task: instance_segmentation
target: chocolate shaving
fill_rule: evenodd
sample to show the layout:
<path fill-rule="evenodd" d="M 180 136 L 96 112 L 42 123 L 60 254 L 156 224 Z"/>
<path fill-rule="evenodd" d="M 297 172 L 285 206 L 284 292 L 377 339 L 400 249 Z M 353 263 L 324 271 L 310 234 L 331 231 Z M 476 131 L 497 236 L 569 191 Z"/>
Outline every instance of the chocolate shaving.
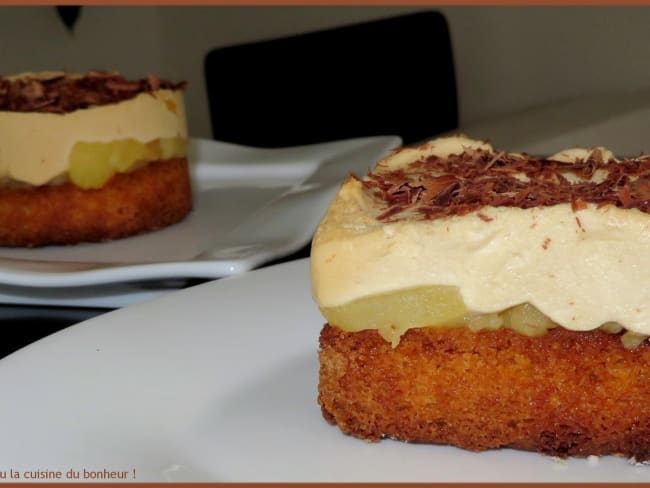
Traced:
<path fill-rule="evenodd" d="M 587 202 L 581 199 L 575 199 L 571 201 L 571 207 L 574 212 L 576 212 L 584 209 L 587 208 Z"/>
<path fill-rule="evenodd" d="M 0 111 L 55 113 L 65 113 L 94 106 L 98 106 L 121 102 L 132 98 L 142 93 L 151 93 L 160 89 L 178 90 L 185 88 L 186 82 L 177 83 L 159 79 L 152 74 L 144 79 L 130 81 L 116 73 L 97 71 L 91 71 L 81 77 L 74 77 L 68 74 L 64 74 L 44 79 L 29 77 L 10 79 L 0 77 Z"/>
<path fill-rule="evenodd" d="M 397 205 L 395 206 L 390 208 L 378 216 L 377 215 L 377 219 L 381 221 L 387 219 L 393 215 L 394 215 L 402 211 L 404 207 Z"/>
<path fill-rule="evenodd" d="M 601 152 L 595 150 L 588 159 L 570 163 L 527 156 L 521 157 L 501 152 L 496 154 L 478 149 L 470 149 L 461 154 L 442 158 L 433 156 L 410 164 L 407 170 L 401 169 L 385 172 L 370 171 L 362 181 L 363 186 L 378 201 L 380 213 L 378 219 L 384 221 L 395 221 L 405 217 L 404 212 L 408 212 L 409 218 L 433 219 L 453 215 L 464 215 L 487 206 L 529 208 L 569 203 L 575 213 L 592 204 L 599 206 L 612 205 L 622 208 L 635 208 L 650 214 L 650 156 L 620 161 L 604 161 Z M 599 179 L 593 179 L 597 171 Z"/>

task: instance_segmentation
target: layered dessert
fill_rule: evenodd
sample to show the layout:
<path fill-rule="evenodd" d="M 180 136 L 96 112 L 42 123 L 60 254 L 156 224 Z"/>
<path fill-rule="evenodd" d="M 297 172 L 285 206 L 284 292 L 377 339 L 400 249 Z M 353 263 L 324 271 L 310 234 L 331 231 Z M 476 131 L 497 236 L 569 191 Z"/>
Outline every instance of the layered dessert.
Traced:
<path fill-rule="evenodd" d="M 313 295 L 327 322 L 320 335 L 319 401 L 324 417 L 346 433 L 374 442 L 385 437 L 412 442 L 449 444 L 474 451 L 510 446 L 561 457 L 616 454 L 648 461 L 650 449 L 650 291 L 650 156 L 617 160 L 606 148 L 565 150 L 546 159 L 494 150 L 490 144 L 460 136 L 437 139 L 417 147 L 399 149 L 363 177 L 350 176 L 344 183 L 320 225 L 313 242 L 311 264 Z"/>
<path fill-rule="evenodd" d="M 183 219 L 193 207 L 186 153 L 187 129 L 183 95 L 184 84 L 161 80 L 151 75 L 141 80 L 128 80 L 116 73 L 94 72 L 75 74 L 60 72 L 42 72 L 0 77 L 0 246 L 37 246 L 111 240 L 165 227 Z"/>

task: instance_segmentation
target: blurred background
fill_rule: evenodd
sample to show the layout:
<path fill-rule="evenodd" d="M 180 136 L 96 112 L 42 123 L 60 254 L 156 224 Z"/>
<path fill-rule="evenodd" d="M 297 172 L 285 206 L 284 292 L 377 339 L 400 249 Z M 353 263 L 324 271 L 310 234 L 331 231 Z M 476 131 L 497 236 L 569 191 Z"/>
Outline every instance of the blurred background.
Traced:
<path fill-rule="evenodd" d="M 646 91 L 650 86 L 650 71 L 647 66 L 650 53 L 650 7 L 431 7 L 444 14 L 449 26 L 457 85 L 459 126 L 473 136 L 491 139 L 514 150 L 550 151 L 566 143 L 576 144 L 612 133 L 607 127 L 594 134 L 583 135 L 585 125 L 595 126 L 646 105 Z M 129 77 L 141 77 L 151 72 L 167 78 L 188 80 L 186 98 L 191 136 L 209 138 L 212 134 L 203 65 L 206 54 L 214 48 L 290 35 L 421 11 L 419 7 L 83 7 L 72 29 L 66 27 L 54 6 L 0 7 L 0 74 L 50 69 L 85 71 L 91 69 L 119 70 Z M 630 130 L 649 118 L 646 111 L 633 119 L 614 123 L 619 128 L 616 137 L 597 142 L 610 145 L 620 152 L 650 151 L 650 143 L 642 148 L 639 141 L 646 131 L 629 135 Z M 376 67 L 378 76 L 385 70 L 393 70 L 399 61 L 387 56 L 384 64 Z M 497 118 L 509 114 L 507 128 L 495 125 Z M 585 97 L 589 111 L 580 103 L 557 103 Z M 435 108 L 424 101 L 420 108 L 436 116 Z M 573 131 L 569 142 L 563 135 Z M 508 136 L 518 128 L 518 137 Z"/>

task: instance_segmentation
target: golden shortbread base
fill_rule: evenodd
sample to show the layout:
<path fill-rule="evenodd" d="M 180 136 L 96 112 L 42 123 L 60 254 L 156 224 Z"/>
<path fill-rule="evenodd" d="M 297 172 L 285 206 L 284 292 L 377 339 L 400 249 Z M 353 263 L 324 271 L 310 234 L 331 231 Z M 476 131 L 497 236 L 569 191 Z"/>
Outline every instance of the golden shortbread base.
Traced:
<path fill-rule="evenodd" d="M 539 337 L 529 337 L 507 329 L 473 332 L 465 328 L 420 328 L 407 331 L 395 349 L 374 330 L 347 332 L 326 324 L 321 333 L 319 400 L 324 417 L 347 434 L 371 441 L 387 437 L 403 441 L 452 445 L 474 451 L 505 447 L 529 450 L 560 457 L 617 454 L 643 461 L 650 459 L 650 348 L 647 342 L 632 350 L 625 349 L 618 335 L 599 331 L 577 332 L 556 328 Z"/>
<path fill-rule="evenodd" d="M 114 175 L 102 188 L 86 190 L 69 183 L 57 185 L 23 188 L 0 187 L 0 246 L 32 247 L 56 244 L 70 244 L 105 241 L 134 235 L 159 229 L 182 220 L 192 210 L 192 196 L 187 159 L 180 158 L 151 162 L 131 172 Z"/>

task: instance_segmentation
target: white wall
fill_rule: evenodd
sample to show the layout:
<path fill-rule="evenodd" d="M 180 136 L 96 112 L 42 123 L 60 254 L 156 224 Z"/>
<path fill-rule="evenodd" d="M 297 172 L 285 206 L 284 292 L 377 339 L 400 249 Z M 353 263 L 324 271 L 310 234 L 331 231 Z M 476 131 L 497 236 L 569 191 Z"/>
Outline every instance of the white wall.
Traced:
<path fill-rule="evenodd" d="M 467 123 L 486 119 L 496 114 L 579 95 L 633 90 L 650 87 L 650 7 L 481 7 L 477 8 L 444 8 L 451 26 L 458 72 L 458 85 L 461 96 L 462 119 Z"/>
<path fill-rule="evenodd" d="M 197 136 L 210 137 L 209 115 L 203 80 L 203 58 L 210 49 L 240 42 L 283 35 L 419 10 L 418 7 L 85 7 L 73 35 L 69 35 L 56 17 L 54 7 L 0 7 L 0 73 L 10 73 L 28 70 L 64 68 L 75 70 L 98 69 L 119 69 L 129 76 L 143 76 L 152 71 L 166 77 L 189 80 L 187 100 L 191 133 Z M 582 94 L 632 90 L 650 86 L 650 27 L 650 7 L 443 7 L 451 28 L 456 63 L 462 124 L 473 123 L 503 113 Z"/>
<path fill-rule="evenodd" d="M 0 73 L 9 74 L 26 71 L 66 69 L 73 71 L 85 71 L 93 69 L 121 70 L 126 76 L 138 76 L 159 70 L 161 65 L 161 39 L 160 16 L 157 8 L 135 7 L 84 7 L 73 32 L 69 33 L 57 16 L 54 6 L 37 7 L 0 7 Z"/>

